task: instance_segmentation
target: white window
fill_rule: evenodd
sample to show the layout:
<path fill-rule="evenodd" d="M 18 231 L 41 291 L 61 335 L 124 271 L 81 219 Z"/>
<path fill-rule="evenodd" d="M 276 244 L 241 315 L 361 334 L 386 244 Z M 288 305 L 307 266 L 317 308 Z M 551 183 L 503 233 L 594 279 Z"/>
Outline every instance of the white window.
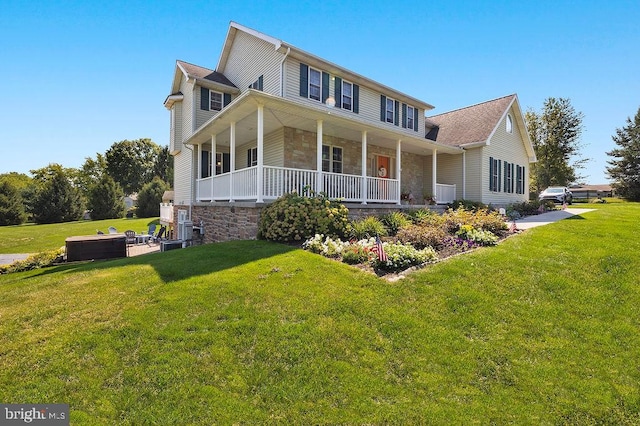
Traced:
<path fill-rule="evenodd" d="M 247 150 L 247 167 L 257 166 L 257 147 L 255 148 L 251 148 Z"/>
<path fill-rule="evenodd" d="M 342 173 L 342 147 L 323 145 L 322 148 L 322 170 L 325 172 Z"/>
<path fill-rule="evenodd" d="M 320 101 L 321 99 L 321 72 L 313 68 L 309 68 L 309 98 Z"/>
<path fill-rule="evenodd" d="M 508 133 L 512 133 L 513 131 L 513 125 L 512 118 L 510 114 L 508 114 L 506 118 L 506 130 Z"/>
<path fill-rule="evenodd" d="M 414 128 L 415 112 L 415 108 L 411 106 L 407 106 L 407 128 L 412 129 Z"/>
<path fill-rule="evenodd" d="M 351 111 L 353 110 L 353 84 L 342 80 L 342 108 Z"/>
<path fill-rule="evenodd" d="M 394 100 L 390 98 L 386 98 L 386 122 L 390 123 L 394 123 L 395 111 L 395 104 Z"/>
<path fill-rule="evenodd" d="M 223 108 L 223 94 L 219 92 L 216 92 L 211 90 L 210 93 L 210 110 L 219 111 Z"/>

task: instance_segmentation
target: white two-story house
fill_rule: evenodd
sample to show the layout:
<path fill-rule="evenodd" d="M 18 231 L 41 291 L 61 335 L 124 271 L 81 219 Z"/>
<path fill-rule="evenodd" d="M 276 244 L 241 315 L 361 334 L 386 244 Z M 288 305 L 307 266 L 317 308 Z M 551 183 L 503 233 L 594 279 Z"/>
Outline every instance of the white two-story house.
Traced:
<path fill-rule="evenodd" d="M 356 214 L 375 209 L 401 208 L 404 199 L 409 198 L 413 204 L 422 204 L 426 198 L 445 203 L 458 199 L 469 199 L 498 205 L 527 200 L 529 163 L 536 160 L 517 99 L 514 95 L 429 118 L 425 115 L 433 106 L 262 33 L 231 21 L 217 66 L 211 69 L 177 60 L 170 94 L 164 102 L 170 113 L 170 150 L 175 159 L 174 204 L 165 206 L 162 215 L 168 221 L 167 209 L 171 209 L 179 238 L 188 238 L 180 224 L 186 220 L 203 227 L 206 241 L 255 238 L 260 209 L 269 202 L 292 190 L 302 194 L 324 193 L 331 198 L 340 199 Z"/>

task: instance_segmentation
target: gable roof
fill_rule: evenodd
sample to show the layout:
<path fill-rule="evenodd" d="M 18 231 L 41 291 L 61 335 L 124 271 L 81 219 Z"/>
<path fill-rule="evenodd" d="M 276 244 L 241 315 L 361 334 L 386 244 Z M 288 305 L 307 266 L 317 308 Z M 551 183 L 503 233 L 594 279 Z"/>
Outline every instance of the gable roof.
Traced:
<path fill-rule="evenodd" d="M 235 88 L 237 87 L 225 76 L 222 73 L 203 67 L 179 60 L 177 62 L 177 66 L 184 74 L 186 78 L 193 78 L 197 80 L 208 80 L 212 82 Z"/>
<path fill-rule="evenodd" d="M 310 53 L 298 48 L 291 44 L 242 25 L 231 20 L 229 27 L 216 69 L 219 72 L 223 71 L 229 58 L 232 46 L 238 31 L 246 33 L 273 45 L 275 50 L 280 52 L 285 55 L 307 63 L 312 66 L 320 68 L 332 74 L 338 74 L 343 77 L 354 83 L 366 86 L 387 94 L 396 99 L 417 107 L 427 110 L 432 110 L 434 106 L 397 90 L 384 85 Z"/>
<path fill-rule="evenodd" d="M 165 100 L 165 107 L 170 108 L 174 101 L 183 100 L 183 95 L 180 91 L 180 85 L 182 76 L 187 80 L 196 81 L 202 86 L 211 89 L 234 93 L 235 94 L 239 93 L 239 89 L 223 74 L 213 70 L 183 61 L 177 60 L 175 71 L 170 94 Z"/>
<path fill-rule="evenodd" d="M 503 97 L 429 117 L 425 121 L 427 138 L 446 145 L 468 148 L 479 146 L 488 145 L 491 138 L 504 118 L 512 107 L 515 109 L 514 117 L 530 161 L 535 161 L 535 154 L 526 127 L 516 94 L 512 94 Z"/>
<path fill-rule="evenodd" d="M 432 135 L 436 136 L 438 142 L 454 146 L 462 146 L 468 144 L 486 142 L 515 99 L 516 95 L 514 94 L 433 116 L 427 118 L 429 121 L 439 129 L 434 133 L 431 129 L 427 129 Z"/>

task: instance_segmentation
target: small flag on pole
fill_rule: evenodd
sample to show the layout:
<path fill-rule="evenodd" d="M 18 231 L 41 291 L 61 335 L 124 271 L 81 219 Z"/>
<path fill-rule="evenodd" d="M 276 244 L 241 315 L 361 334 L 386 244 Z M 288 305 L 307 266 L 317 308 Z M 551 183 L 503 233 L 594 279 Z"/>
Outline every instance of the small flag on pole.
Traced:
<path fill-rule="evenodd" d="M 545 209 L 545 208 L 544 204 L 541 204 L 538 209 L 539 214 L 540 213 L 544 213 Z"/>
<path fill-rule="evenodd" d="M 379 237 L 380 236 L 376 236 L 376 241 L 375 245 L 372 249 L 377 255 L 379 261 L 381 262 L 385 262 L 389 259 L 388 258 L 384 250 L 383 245 Z"/>
<path fill-rule="evenodd" d="M 567 208 L 567 204 L 565 203 L 567 202 L 563 203 L 562 208 L 562 210 L 566 210 Z"/>
<path fill-rule="evenodd" d="M 509 232 L 516 232 L 517 230 L 516 222 L 514 221 L 513 221 L 510 226 L 509 228 Z"/>

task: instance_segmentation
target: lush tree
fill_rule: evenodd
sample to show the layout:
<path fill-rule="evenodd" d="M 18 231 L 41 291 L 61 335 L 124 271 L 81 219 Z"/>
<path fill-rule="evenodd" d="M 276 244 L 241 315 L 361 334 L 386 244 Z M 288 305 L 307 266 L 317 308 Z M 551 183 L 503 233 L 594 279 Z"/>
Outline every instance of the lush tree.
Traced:
<path fill-rule="evenodd" d="M 162 148 L 146 137 L 145 139 L 129 140 L 124 140 L 113 144 L 105 153 L 107 172 L 122 188 L 127 195 L 137 192 L 147 183 L 153 179 L 156 170 L 159 154 Z"/>
<path fill-rule="evenodd" d="M 100 182 L 103 176 L 107 175 L 107 165 L 105 156 L 97 152 L 96 158 L 86 157 L 85 161 L 79 170 L 78 175 L 78 186 L 84 194 L 89 194 L 91 188 Z"/>
<path fill-rule="evenodd" d="M 583 114 L 574 110 L 569 99 L 549 97 L 544 101 L 543 108 L 540 114 L 530 109 L 525 115 L 528 130 L 537 158 L 537 162 L 531 165 L 531 190 L 538 192 L 546 187 L 556 185 L 564 186 L 581 179 L 576 170 L 583 168 L 588 159 L 579 158 L 581 146 L 580 137 L 583 130 L 582 122 Z"/>
<path fill-rule="evenodd" d="M 88 207 L 91 212 L 91 218 L 95 220 L 112 219 L 124 217 L 125 211 L 125 206 L 123 201 L 124 193 L 118 184 L 108 175 L 104 174 L 97 183 L 92 186 L 89 190 L 88 199 Z"/>
<path fill-rule="evenodd" d="M 84 203 L 80 190 L 72 185 L 71 178 L 59 164 L 50 164 L 49 166 L 41 169 L 30 171 L 34 176 L 35 184 L 29 195 L 33 196 L 29 203 L 28 207 L 36 223 L 55 223 L 66 222 L 80 219 L 84 212 Z"/>
<path fill-rule="evenodd" d="M 169 185 L 158 177 L 155 177 L 152 181 L 143 187 L 138 194 L 136 215 L 141 218 L 146 217 L 156 217 L 160 215 L 160 204 L 162 201 L 162 197 L 165 191 L 169 189 Z"/>
<path fill-rule="evenodd" d="M 0 226 L 13 225 L 18 225 L 24 223 L 27 217 L 24 204 L 20 190 L 13 181 L 0 179 Z"/>
<path fill-rule="evenodd" d="M 640 107 L 632 121 L 628 116 L 625 127 L 616 130 L 616 135 L 611 137 L 618 147 L 608 152 L 607 155 L 614 158 L 608 161 L 609 166 L 606 169 L 610 178 L 614 180 L 613 187 L 621 197 L 634 201 L 640 201 Z"/>
<path fill-rule="evenodd" d="M 157 159 L 154 169 L 154 177 L 158 177 L 162 180 L 169 183 L 171 187 L 173 183 L 173 156 L 170 154 L 168 146 L 165 146 L 160 148 Z"/>

